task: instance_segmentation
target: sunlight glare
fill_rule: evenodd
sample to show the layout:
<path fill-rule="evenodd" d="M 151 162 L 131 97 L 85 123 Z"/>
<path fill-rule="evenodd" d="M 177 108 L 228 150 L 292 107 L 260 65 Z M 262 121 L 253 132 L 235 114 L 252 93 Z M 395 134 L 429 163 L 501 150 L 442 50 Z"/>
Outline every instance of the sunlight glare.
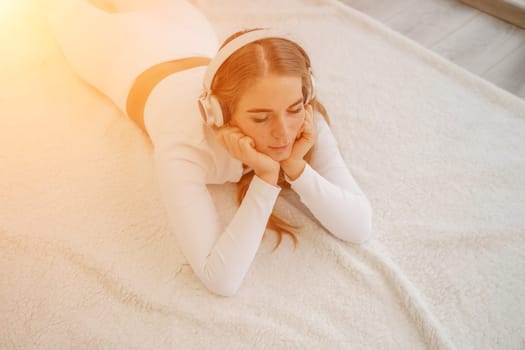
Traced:
<path fill-rule="evenodd" d="M 0 25 L 1 25 L 15 15 L 15 11 L 17 10 L 17 7 L 20 7 L 21 3 L 26 2 L 26 0 L 0 0 Z"/>
<path fill-rule="evenodd" d="M 0 0 L 0 16 L 3 16 L 7 14 L 10 6 L 11 5 L 17 0 Z"/>

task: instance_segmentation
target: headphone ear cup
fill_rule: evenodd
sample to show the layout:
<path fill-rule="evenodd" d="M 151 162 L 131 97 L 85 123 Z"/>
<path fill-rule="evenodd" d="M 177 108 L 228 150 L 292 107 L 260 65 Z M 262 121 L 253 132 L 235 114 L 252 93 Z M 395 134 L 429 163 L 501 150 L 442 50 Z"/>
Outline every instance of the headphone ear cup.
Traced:
<path fill-rule="evenodd" d="M 310 75 L 311 89 L 309 91 L 308 101 L 311 102 L 315 97 L 315 91 L 316 89 L 315 84 L 315 80 L 313 75 L 311 73 Z"/>
<path fill-rule="evenodd" d="M 211 115 L 212 122 L 209 125 L 215 124 L 215 126 L 220 127 L 224 124 L 223 118 L 222 109 L 220 104 L 216 97 L 212 95 L 211 94 L 208 98 L 209 107 L 208 111 L 208 115 L 212 114 Z"/>
<path fill-rule="evenodd" d="M 223 124 L 223 116 L 221 106 L 217 99 L 212 95 L 208 95 L 198 99 L 198 104 L 201 116 L 205 124 L 210 126 L 214 125 L 220 128 Z"/>
<path fill-rule="evenodd" d="M 207 125 L 212 125 L 213 123 L 213 118 L 214 117 L 210 116 L 209 109 L 209 103 L 206 97 L 202 97 L 198 99 L 198 104 L 201 115 L 203 122 Z"/>

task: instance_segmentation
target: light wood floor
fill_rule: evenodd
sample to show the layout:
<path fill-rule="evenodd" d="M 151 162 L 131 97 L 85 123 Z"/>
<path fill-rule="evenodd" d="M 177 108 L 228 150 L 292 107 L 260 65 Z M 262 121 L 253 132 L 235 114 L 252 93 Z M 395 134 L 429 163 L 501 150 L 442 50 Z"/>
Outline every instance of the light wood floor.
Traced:
<path fill-rule="evenodd" d="M 457 0 L 339 0 L 364 13 L 442 56 L 504 89 L 520 97 L 525 100 L 525 30 L 470 7 Z"/>

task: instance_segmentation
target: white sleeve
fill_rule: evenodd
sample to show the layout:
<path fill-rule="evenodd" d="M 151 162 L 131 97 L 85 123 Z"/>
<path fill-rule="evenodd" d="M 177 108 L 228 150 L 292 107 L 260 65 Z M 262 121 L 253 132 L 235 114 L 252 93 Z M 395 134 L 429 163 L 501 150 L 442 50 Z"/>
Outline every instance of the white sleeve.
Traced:
<path fill-rule="evenodd" d="M 209 290 L 219 295 L 230 296 L 237 292 L 256 254 L 274 205 L 281 188 L 271 185 L 254 175 L 244 199 L 227 227 L 222 227 L 218 214 L 205 182 L 205 170 L 196 163 L 185 159 L 168 159 L 159 155 L 156 160 L 156 164 L 160 187 L 172 230 L 183 253 L 197 276 Z"/>
<path fill-rule="evenodd" d="M 324 118 L 318 116 L 316 124 L 318 135 L 316 145 L 310 164 L 307 163 L 301 175 L 294 182 L 286 177 L 292 188 L 300 197 L 301 202 L 305 204 L 322 225 L 335 236 L 343 240 L 355 243 L 362 243 L 370 238 L 372 229 L 372 209 L 368 199 L 352 176 L 341 155 L 334 137 Z"/>

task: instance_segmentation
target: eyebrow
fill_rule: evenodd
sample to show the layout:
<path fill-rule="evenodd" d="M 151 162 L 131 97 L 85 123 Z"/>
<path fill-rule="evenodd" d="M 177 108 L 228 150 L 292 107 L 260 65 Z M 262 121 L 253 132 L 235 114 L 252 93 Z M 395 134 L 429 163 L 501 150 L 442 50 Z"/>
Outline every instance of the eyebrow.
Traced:
<path fill-rule="evenodd" d="M 259 108 L 254 108 L 246 111 L 246 112 L 253 113 L 265 112 L 269 112 L 273 111 L 271 109 Z M 289 108 L 290 108 L 302 102 L 303 100 L 302 96 L 301 98 L 298 99 L 298 100 L 288 107 Z"/>

